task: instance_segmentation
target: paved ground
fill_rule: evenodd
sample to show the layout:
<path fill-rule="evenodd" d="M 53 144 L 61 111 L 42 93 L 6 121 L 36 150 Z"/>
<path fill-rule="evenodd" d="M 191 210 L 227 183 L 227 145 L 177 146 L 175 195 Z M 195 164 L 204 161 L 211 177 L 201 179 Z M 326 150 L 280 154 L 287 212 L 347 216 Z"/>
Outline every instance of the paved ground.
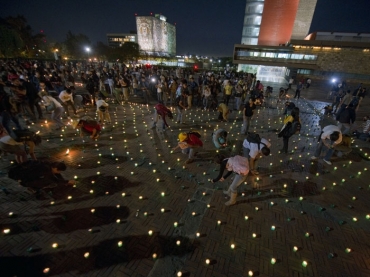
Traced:
<path fill-rule="evenodd" d="M 314 150 L 321 126 L 334 122 L 331 118 L 320 115 L 327 93 L 326 84 L 315 84 L 301 95 L 306 98 L 299 100 L 303 128 L 301 134 L 291 139 L 289 155 L 278 154 L 283 142 L 277 136 L 275 130 L 281 128 L 283 106 L 271 98 L 269 107 L 260 108 L 253 119 L 252 129 L 272 142 L 272 155 L 260 160 L 260 177 L 249 176 L 246 183 L 240 186 L 237 205 L 226 207 L 222 191 L 231 181 L 231 177 L 223 183 L 210 184 L 207 180 L 218 175 L 218 167 L 210 162 L 216 152 L 211 142 L 211 132 L 221 126 L 230 132 L 230 148 L 224 152 L 231 155 L 239 153 L 243 138 L 239 133 L 241 126 L 241 113 L 233 112 L 229 123 L 217 123 L 217 114 L 194 109 L 187 113 L 187 125 L 178 125 L 172 121 L 170 131 L 151 130 L 153 110 L 140 104 L 140 99 L 132 98 L 134 102 L 121 106 L 112 105 L 110 109 L 114 124 L 106 126 L 99 140 L 95 143 L 86 137 L 82 141 L 71 127 L 61 133 L 51 132 L 50 124 L 35 124 L 31 129 L 40 131 L 45 140 L 37 150 L 37 156 L 42 159 L 64 160 L 70 169 L 63 175 L 70 179 L 75 178 L 79 181 L 75 188 L 59 187 L 39 198 L 29 194 L 25 189 L 5 176 L 12 157 L 2 157 L 1 168 L 0 225 L 2 232 L 0 243 L 0 260 L 1 276 L 181 276 L 222 276 L 370 276 L 369 193 L 370 164 L 365 155 L 370 152 L 369 143 L 354 141 L 352 152 L 345 156 L 335 158 L 331 167 L 321 161 L 311 162 L 309 158 Z M 171 153 L 171 147 L 175 146 L 178 132 L 199 129 L 205 144 L 195 163 L 184 166 L 185 156 L 180 153 Z M 359 113 L 363 115 L 370 105 L 366 97 Z M 94 110 L 88 109 L 87 114 L 94 115 Z M 3 229 L 11 229 L 8 234 L 3 234 Z M 274 84 L 276 94 L 280 84 Z M 51 246 L 57 242 L 57 249 Z"/>

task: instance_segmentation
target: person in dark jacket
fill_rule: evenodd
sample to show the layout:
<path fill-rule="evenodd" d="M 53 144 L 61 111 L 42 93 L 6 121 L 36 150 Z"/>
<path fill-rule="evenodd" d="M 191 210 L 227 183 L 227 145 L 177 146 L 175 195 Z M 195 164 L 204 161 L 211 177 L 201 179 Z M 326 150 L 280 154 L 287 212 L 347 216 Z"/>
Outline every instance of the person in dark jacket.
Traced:
<path fill-rule="evenodd" d="M 65 180 L 61 174 L 61 172 L 65 171 L 67 167 L 64 162 L 55 162 L 51 163 L 39 163 L 36 168 L 32 172 L 32 177 L 31 175 L 25 180 L 21 180 L 20 184 L 25 187 L 26 187 L 33 193 L 39 192 L 42 188 L 43 189 L 53 188 L 59 185 L 74 185 L 76 181 L 72 180 Z M 23 165 L 26 166 L 26 164 Z M 37 172 L 37 174 L 34 173 Z"/>
<path fill-rule="evenodd" d="M 342 111 L 338 116 L 338 126 L 341 131 L 343 126 L 344 128 L 344 132 L 343 130 L 342 134 L 348 134 L 350 133 L 351 125 L 355 122 L 356 118 L 356 113 L 354 107 L 355 106 L 351 103 L 350 103 L 347 108 L 343 109 Z"/>
<path fill-rule="evenodd" d="M 252 116 L 253 116 L 253 110 L 256 109 L 256 105 L 254 103 L 254 98 L 250 97 L 249 100 L 249 102 L 245 104 L 245 106 L 243 110 L 243 123 L 241 131 L 242 134 L 246 134 L 248 132 Z"/>

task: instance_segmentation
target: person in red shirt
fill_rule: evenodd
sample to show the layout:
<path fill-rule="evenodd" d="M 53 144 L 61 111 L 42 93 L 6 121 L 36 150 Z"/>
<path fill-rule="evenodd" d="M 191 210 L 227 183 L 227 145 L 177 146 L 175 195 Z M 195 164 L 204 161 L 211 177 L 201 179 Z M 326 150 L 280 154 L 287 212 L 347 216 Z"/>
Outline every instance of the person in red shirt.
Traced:
<path fill-rule="evenodd" d="M 177 146 L 172 149 L 174 151 L 178 148 L 182 148 L 182 153 L 187 154 L 188 154 L 188 160 L 184 163 L 188 164 L 193 162 L 194 161 L 195 151 L 194 149 L 199 148 L 203 146 L 203 142 L 200 139 L 200 134 L 196 132 L 191 132 L 187 133 L 183 132 L 179 134 L 178 139 L 179 137 L 179 142 Z"/>
<path fill-rule="evenodd" d="M 166 121 L 166 116 L 167 116 L 171 119 L 173 119 L 173 116 L 171 110 L 169 110 L 166 106 L 161 103 L 159 103 L 155 105 L 155 116 L 153 124 L 152 129 L 156 129 L 156 125 L 159 119 L 159 117 L 161 117 L 163 122 L 162 125 L 164 131 L 166 126 L 169 127 Z"/>
<path fill-rule="evenodd" d="M 83 133 L 86 133 L 91 134 L 90 137 L 92 139 L 96 139 L 98 138 L 101 131 L 101 126 L 97 121 L 90 119 L 82 119 L 80 120 L 75 122 L 73 125 L 74 128 L 79 128 L 80 132 L 80 137 L 83 137 Z"/>

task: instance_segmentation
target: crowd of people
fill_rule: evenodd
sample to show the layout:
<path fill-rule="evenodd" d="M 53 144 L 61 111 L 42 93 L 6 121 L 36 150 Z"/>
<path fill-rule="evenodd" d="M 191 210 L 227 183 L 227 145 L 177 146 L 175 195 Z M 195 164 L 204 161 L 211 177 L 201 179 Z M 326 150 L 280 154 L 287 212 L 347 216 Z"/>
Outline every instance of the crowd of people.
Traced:
<path fill-rule="evenodd" d="M 155 113 L 152 128 L 159 128 L 164 131 L 169 127 L 165 117 L 173 118 L 171 107 L 176 110 L 176 124 L 185 124 L 191 129 L 190 122 L 186 122 L 186 110 L 200 109 L 212 112 L 219 112 L 218 121 L 227 122 L 230 114 L 234 111 L 243 113 L 243 122 L 240 132 L 244 138 L 242 156 L 229 157 L 219 154 L 214 161 L 220 165 L 220 175 L 211 182 L 224 181 L 233 171 L 237 174 L 226 193 L 230 198 L 226 205 L 236 204 L 237 187 L 244 181 L 248 174 L 258 175 L 257 161 L 262 157 L 270 154 L 271 143 L 266 139 L 251 135 L 249 131 L 255 108 L 262 105 L 272 95 L 272 87 L 265 87 L 252 73 L 239 74 L 226 71 L 218 74 L 204 72 L 200 74 L 180 69 L 165 70 L 154 67 L 138 66 L 129 68 L 118 64 L 98 63 L 94 64 L 74 63 L 59 64 L 48 62 L 25 62 L 13 61 L 2 63 L 0 69 L 1 78 L 0 87 L 0 112 L 2 131 L 0 142 L 0 150 L 15 154 L 17 163 L 22 164 L 28 162 L 27 153 L 20 145 L 27 145 L 32 160 L 36 160 L 33 147 L 42 141 L 18 141 L 14 131 L 26 129 L 20 123 L 29 124 L 44 120 L 48 113 L 55 126 L 54 131 L 59 131 L 69 125 L 79 130 L 80 136 L 89 135 L 93 141 L 99 138 L 103 125 L 111 123 L 109 108 L 110 104 L 123 105 L 133 99 L 147 105 L 153 105 Z M 342 142 L 342 135 L 350 133 L 348 125 L 355 121 L 355 112 L 365 95 L 366 89 L 360 87 L 350 98 L 345 96 L 335 100 L 337 111 L 338 126 L 326 126 L 319 140 L 319 145 L 312 159 L 317 159 L 322 151 L 326 151 L 324 161 L 329 164 L 336 146 Z M 289 138 L 300 133 L 301 125 L 299 110 L 292 101 L 285 103 L 284 123 L 278 135 L 283 138 L 283 147 L 280 152 L 289 153 Z M 188 157 L 186 164 L 193 163 L 199 150 L 204 146 L 199 132 L 181 132 L 178 136 L 179 144 L 171 150 L 175 151 L 180 148 Z M 224 149 L 228 144 L 226 131 L 221 128 L 213 133 L 212 141 L 216 149 Z M 355 133 L 357 137 L 363 139 L 369 137 L 370 119 L 366 116 L 364 129 Z M 96 110 L 98 120 L 88 116 L 80 117 L 79 111 L 89 106 Z M 307 81 L 297 82 L 296 97 L 300 99 L 300 91 L 304 88 L 309 89 L 312 80 Z M 280 89 L 277 103 L 287 100 L 286 96 L 293 83 L 289 80 L 289 87 Z M 58 165 L 59 171 L 65 170 L 64 166 Z M 224 169 L 230 172 L 222 176 Z M 353 98 L 359 99 L 355 106 Z M 73 111 L 73 120 L 69 111 Z"/>

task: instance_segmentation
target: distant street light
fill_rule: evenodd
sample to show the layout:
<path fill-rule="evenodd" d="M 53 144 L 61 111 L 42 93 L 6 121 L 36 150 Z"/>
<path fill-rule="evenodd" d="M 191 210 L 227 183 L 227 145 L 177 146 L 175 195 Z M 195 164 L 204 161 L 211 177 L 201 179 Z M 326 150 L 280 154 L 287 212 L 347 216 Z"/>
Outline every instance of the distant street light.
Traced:
<path fill-rule="evenodd" d="M 86 47 L 85 49 L 87 53 L 87 54 L 89 60 L 89 56 L 91 49 L 90 47 Z"/>

